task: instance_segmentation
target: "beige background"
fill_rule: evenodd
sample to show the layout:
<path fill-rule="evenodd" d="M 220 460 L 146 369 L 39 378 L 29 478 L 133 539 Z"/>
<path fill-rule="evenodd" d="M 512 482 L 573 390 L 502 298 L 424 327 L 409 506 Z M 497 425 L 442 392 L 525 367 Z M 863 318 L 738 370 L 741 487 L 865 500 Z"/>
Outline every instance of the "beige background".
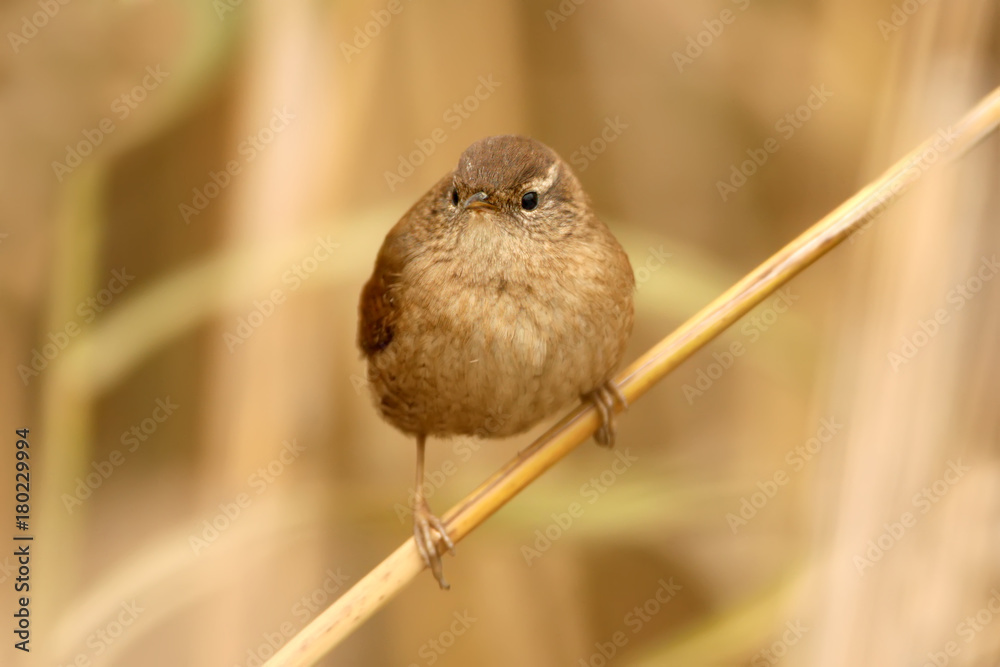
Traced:
<path fill-rule="evenodd" d="M 639 282 L 631 360 L 921 140 L 949 124 L 998 83 L 997 5 L 985 0 L 763 2 L 428 2 L 333 2 L 182 2 L 7 2 L 0 10 L 0 369 L 2 541 L 13 535 L 13 429 L 32 429 L 32 654 L 19 655 L 5 631 L 0 663 L 19 665 L 248 665 L 286 638 L 410 534 L 409 520 L 396 517 L 412 481 L 413 444 L 379 420 L 364 391 L 364 370 L 354 345 L 357 297 L 385 232 L 474 139 L 516 131 L 544 140 L 571 161 L 599 211 L 629 251 Z M 917 188 L 866 231 L 790 283 L 784 301 L 768 301 L 668 377 L 620 420 L 619 448 L 636 462 L 618 474 L 611 452 L 584 445 L 461 544 L 445 565 L 454 590 L 445 594 L 423 575 L 329 657 L 329 665 L 601 665 L 678 665 L 845 665 L 918 665 L 950 649 L 949 665 L 996 665 L 1000 651 L 997 552 L 1000 541 L 997 382 L 1000 284 L 989 261 L 998 254 L 997 138 L 954 165 L 921 168 Z M 431 503 L 441 513 L 531 440 L 530 434 L 503 442 L 431 441 L 427 469 L 441 472 Z M 723 201 L 718 184 L 764 148 L 768 159 Z M 11 625 L 13 578 L 0 556 L 0 611 Z M 399 184 L 385 177 L 422 144 L 428 153 Z M 37 374 L 23 374 L 36 351 L 51 357 Z M 576 502 L 572 526 L 556 522 Z"/>

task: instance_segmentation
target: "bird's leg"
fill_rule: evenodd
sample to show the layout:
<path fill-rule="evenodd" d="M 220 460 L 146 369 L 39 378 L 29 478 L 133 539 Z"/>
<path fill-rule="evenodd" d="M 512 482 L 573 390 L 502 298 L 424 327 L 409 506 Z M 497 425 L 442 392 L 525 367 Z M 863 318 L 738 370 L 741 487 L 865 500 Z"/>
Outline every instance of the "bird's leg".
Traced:
<path fill-rule="evenodd" d="M 443 576 L 443 568 L 439 548 L 442 544 L 454 555 L 454 544 L 440 519 L 432 513 L 423 492 L 424 470 L 425 436 L 421 433 L 417 438 L 417 452 L 415 498 L 414 507 L 414 537 L 417 548 L 426 565 L 430 568 L 442 589 L 449 589 L 450 586 Z"/>
<path fill-rule="evenodd" d="M 609 380 L 584 396 L 584 399 L 593 403 L 601 419 L 601 425 L 594 434 L 595 441 L 602 446 L 613 447 L 615 440 L 615 403 L 619 403 L 623 412 L 628 406 L 627 400 L 614 382 Z"/>

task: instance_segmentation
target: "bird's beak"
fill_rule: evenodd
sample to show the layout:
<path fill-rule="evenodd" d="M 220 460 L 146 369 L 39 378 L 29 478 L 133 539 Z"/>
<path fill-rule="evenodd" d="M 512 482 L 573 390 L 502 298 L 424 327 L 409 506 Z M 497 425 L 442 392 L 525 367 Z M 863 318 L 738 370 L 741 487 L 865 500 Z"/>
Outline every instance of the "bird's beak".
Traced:
<path fill-rule="evenodd" d="M 480 191 L 466 199 L 463 204 L 463 209 L 465 210 L 482 209 L 495 210 L 496 207 L 491 203 L 486 201 L 488 196 L 485 192 Z"/>

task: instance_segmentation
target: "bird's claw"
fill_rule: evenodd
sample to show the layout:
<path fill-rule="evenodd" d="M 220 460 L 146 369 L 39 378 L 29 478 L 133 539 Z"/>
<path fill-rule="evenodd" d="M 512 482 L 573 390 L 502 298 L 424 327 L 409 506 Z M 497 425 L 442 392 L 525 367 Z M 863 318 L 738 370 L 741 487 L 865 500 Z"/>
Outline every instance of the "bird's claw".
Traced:
<path fill-rule="evenodd" d="M 618 387 L 611 380 L 601 385 L 591 392 L 585 395 L 585 399 L 590 400 L 594 405 L 601 419 L 601 424 L 594 434 L 595 441 L 602 446 L 613 447 L 616 435 L 615 418 L 615 403 L 621 406 L 622 411 L 628 408 L 627 400 Z"/>
<path fill-rule="evenodd" d="M 428 506 L 425 504 L 414 511 L 414 536 L 417 549 L 426 565 L 430 568 L 441 588 L 447 590 L 450 586 L 443 576 L 443 567 L 440 554 L 442 546 L 454 556 L 454 544 L 442 522 L 438 517 L 432 514 Z"/>

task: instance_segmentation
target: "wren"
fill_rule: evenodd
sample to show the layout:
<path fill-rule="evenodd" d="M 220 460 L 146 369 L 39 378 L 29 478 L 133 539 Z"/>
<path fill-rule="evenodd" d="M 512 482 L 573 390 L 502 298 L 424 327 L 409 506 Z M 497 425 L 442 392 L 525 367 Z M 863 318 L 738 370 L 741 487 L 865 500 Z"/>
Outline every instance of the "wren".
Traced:
<path fill-rule="evenodd" d="M 360 298 L 358 343 L 368 364 L 368 377 L 377 410 L 396 428 L 415 437 L 417 446 L 414 534 L 417 548 L 442 588 L 447 588 L 440 557 L 444 550 L 454 552 L 454 545 L 441 520 L 432 514 L 423 492 L 425 438 L 470 435 L 495 439 L 521 433 L 578 398 L 594 402 L 602 422 L 594 438 L 605 447 L 613 445 L 615 405 L 628 407 L 611 378 L 622 359 L 633 326 L 635 281 L 629 259 L 611 232 L 593 213 L 588 198 L 567 163 L 546 145 L 526 137 L 506 135 L 485 138 L 469 146 L 460 157 L 456 169 L 437 182 L 388 232 Z"/>

